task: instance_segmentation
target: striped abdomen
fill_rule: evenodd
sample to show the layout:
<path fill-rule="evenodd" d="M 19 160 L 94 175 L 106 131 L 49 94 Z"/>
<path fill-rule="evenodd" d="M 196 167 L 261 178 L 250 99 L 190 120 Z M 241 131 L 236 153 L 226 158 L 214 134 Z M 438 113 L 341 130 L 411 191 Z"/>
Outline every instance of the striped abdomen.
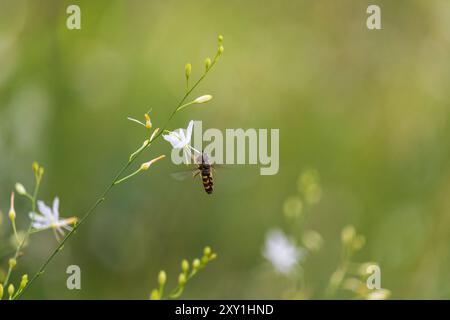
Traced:
<path fill-rule="evenodd" d="M 212 194 L 213 190 L 213 180 L 211 172 L 210 167 L 209 165 L 201 165 L 201 168 L 198 168 L 201 170 L 202 180 L 203 186 L 205 190 L 208 194 Z"/>

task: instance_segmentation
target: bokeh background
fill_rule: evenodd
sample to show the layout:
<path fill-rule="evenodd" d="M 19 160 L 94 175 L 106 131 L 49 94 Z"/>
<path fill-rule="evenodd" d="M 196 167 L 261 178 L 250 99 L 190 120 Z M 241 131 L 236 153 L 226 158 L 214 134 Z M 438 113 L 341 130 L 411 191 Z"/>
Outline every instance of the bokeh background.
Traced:
<path fill-rule="evenodd" d="M 288 229 L 290 225 L 282 211 L 285 200 L 297 194 L 297 180 L 302 171 L 311 168 L 320 174 L 321 200 L 305 214 L 302 227 L 319 231 L 324 240 L 322 249 L 303 263 L 311 297 L 320 298 L 340 258 L 340 229 L 351 223 L 366 239 L 366 246 L 354 257 L 354 261 L 376 261 L 381 266 L 383 287 L 391 290 L 393 298 L 450 298 L 450 169 L 449 156 L 450 4 L 447 0 L 347 1 L 188 1 L 50 1 L 0 0 L 0 209 L 7 214 L 10 193 L 18 180 L 30 189 L 33 182 L 31 163 L 36 160 L 47 169 L 40 198 L 50 203 L 55 195 L 60 196 L 62 216 L 80 216 L 95 200 L 133 150 L 143 142 L 144 131 L 126 120 L 127 116 L 141 117 L 151 106 L 154 126 L 162 125 L 184 92 L 184 63 L 192 62 L 194 78 L 202 73 L 204 57 L 215 55 L 217 34 L 225 35 L 223 59 L 194 95 L 213 94 L 215 99 L 207 106 L 198 106 L 176 116 L 171 128 L 185 127 L 190 119 L 202 120 L 205 128 L 280 128 L 280 172 L 274 176 L 260 176 L 258 166 L 242 166 L 216 173 L 216 194 L 207 197 L 198 181 L 177 182 L 169 177 L 176 168 L 170 161 L 161 162 L 151 170 L 118 187 L 73 238 L 24 298 L 146 299 L 154 286 L 159 269 L 166 269 L 170 288 L 175 285 L 181 259 L 198 257 L 207 244 L 220 256 L 187 286 L 184 298 L 281 298 L 289 280 L 272 272 L 261 253 L 267 231 L 276 227 Z M 14 282 L 22 272 L 33 273 L 56 244 L 51 231 L 33 236 L 20 261 Z M 366 6 L 376 2 L 382 9 L 382 31 L 369 31 L 366 27 Z M 82 269 L 82 290 L 66 290 L 66 266 L 77 263 Z M 70 3 L 81 6 L 82 30 L 66 29 L 66 8 Z M 1 267 L 5 268 L 9 221 L 3 215 Z M 19 228 L 26 228 L 27 201 L 18 199 L 16 206 Z M 169 144 L 161 139 L 142 159 L 170 152 Z"/>

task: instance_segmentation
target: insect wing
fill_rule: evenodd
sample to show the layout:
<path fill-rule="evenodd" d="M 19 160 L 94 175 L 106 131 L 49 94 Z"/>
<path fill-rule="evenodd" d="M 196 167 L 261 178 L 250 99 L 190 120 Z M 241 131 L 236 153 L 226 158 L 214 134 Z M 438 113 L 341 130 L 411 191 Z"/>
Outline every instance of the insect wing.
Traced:
<path fill-rule="evenodd" d="M 172 178 L 178 181 L 183 181 L 189 178 L 195 177 L 199 172 L 199 170 L 195 168 L 193 168 L 191 169 L 183 170 L 175 172 L 174 172 L 170 174 Z"/>

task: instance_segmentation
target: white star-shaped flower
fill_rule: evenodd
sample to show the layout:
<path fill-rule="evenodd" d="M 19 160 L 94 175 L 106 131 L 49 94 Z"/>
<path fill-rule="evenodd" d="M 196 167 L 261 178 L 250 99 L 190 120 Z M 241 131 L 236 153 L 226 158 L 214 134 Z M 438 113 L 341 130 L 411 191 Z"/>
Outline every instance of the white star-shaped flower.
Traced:
<path fill-rule="evenodd" d="M 64 236 L 64 229 L 71 232 L 72 228 L 71 225 L 75 224 L 78 218 L 74 217 L 64 219 L 60 219 L 59 214 L 59 198 L 55 197 L 52 208 L 48 207 L 43 201 L 38 201 L 37 203 L 40 214 L 33 212 L 32 211 L 29 215 L 32 222 L 32 226 L 34 229 L 39 231 L 47 229 L 53 229 L 58 240 L 59 240 L 59 235 Z"/>
<path fill-rule="evenodd" d="M 289 240 L 281 230 L 272 230 L 267 234 L 266 239 L 265 246 L 263 251 L 263 255 L 266 259 L 270 261 L 276 270 L 281 273 L 286 275 L 292 272 L 304 255 L 305 254 L 303 249 L 297 247 L 293 242 Z"/>
<path fill-rule="evenodd" d="M 196 150 L 190 145 L 191 141 L 192 133 L 194 122 L 191 120 L 188 125 L 187 129 L 182 129 L 182 128 L 174 130 L 163 136 L 163 138 L 171 144 L 174 149 L 183 149 L 183 153 L 186 163 L 190 163 L 191 151 L 194 151 L 198 153 L 200 152 Z"/>

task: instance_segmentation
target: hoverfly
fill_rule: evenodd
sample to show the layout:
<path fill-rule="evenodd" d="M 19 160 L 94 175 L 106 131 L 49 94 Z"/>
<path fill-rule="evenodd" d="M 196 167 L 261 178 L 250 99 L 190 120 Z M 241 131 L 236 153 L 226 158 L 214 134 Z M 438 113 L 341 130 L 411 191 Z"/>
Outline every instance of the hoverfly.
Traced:
<path fill-rule="evenodd" d="M 198 165 L 197 171 L 194 175 L 195 178 L 198 174 L 201 174 L 203 186 L 206 193 L 211 194 L 212 194 L 213 190 L 213 184 L 212 167 L 209 163 L 208 158 L 206 153 L 202 153 L 201 155 L 197 157 L 197 167 Z"/>
<path fill-rule="evenodd" d="M 192 177 L 194 178 L 199 175 L 201 176 L 202 180 L 203 188 L 207 194 L 212 194 L 214 189 L 213 175 L 213 171 L 215 168 L 215 166 L 209 163 L 208 157 L 206 153 L 202 153 L 196 156 L 192 155 L 193 161 L 196 165 L 195 169 L 186 170 L 172 174 L 173 177 L 178 180 L 182 180 L 188 176 L 191 171 L 192 173 Z M 186 172 L 188 174 L 186 177 Z"/>

